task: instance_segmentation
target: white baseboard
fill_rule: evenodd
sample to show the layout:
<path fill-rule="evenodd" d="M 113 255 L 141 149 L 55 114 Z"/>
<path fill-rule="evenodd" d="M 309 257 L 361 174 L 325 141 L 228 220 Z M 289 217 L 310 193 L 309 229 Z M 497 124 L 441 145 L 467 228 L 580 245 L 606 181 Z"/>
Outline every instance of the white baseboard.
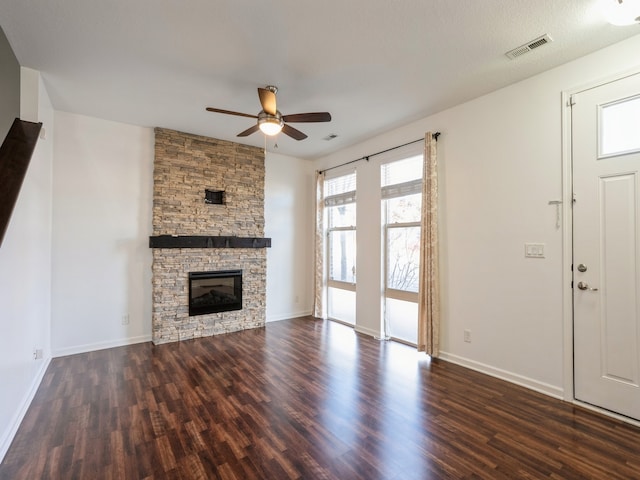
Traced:
<path fill-rule="evenodd" d="M 132 337 L 111 341 L 101 342 L 57 349 L 53 350 L 52 354 L 53 358 L 83 353 L 110 348 L 123 346 L 146 342 L 151 341 L 151 335 L 141 335 L 143 336 Z"/>
<path fill-rule="evenodd" d="M 5 456 L 32 401 L 38 389 L 52 358 L 48 358 L 43 361 L 26 394 L 17 411 L 12 419 L 6 432 L 4 432 L 0 441 L 0 463 L 3 461 Z"/>
<path fill-rule="evenodd" d="M 267 316 L 266 321 L 267 323 L 272 322 L 291 319 L 296 318 L 308 316 L 312 315 L 312 310 L 306 310 L 304 311 L 292 312 L 287 314 L 271 315 Z"/>
<path fill-rule="evenodd" d="M 494 377 L 516 384 L 564 401 L 564 392 L 562 388 L 548 384 L 511 372 L 497 368 L 472 360 L 445 352 L 440 352 L 439 358 Z"/>
<path fill-rule="evenodd" d="M 355 324 L 353 328 L 356 332 L 370 336 L 376 339 L 380 339 L 381 337 L 381 332 L 365 327 L 360 326 Z"/>

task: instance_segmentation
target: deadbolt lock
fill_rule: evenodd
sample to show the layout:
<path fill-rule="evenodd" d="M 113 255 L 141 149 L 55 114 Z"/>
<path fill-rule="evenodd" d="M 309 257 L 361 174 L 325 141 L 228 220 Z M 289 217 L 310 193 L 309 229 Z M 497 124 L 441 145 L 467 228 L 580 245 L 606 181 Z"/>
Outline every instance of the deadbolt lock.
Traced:
<path fill-rule="evenodd" d="M 581 263 L 577 266 L 577 270 L 580 272 L 585 272 L 587 271 L 587 267 L 586 265 Z"/>

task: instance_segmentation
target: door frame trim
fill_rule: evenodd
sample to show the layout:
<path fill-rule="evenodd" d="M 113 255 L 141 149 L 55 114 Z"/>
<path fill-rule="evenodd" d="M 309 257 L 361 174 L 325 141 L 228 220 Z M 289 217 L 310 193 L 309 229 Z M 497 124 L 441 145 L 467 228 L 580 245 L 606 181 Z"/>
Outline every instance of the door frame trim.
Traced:
<path fill-rule="evenodd" d="M 563 397 L 565 401 L 574 402 L 573 349 L 573 297 L 571 285 L 572 277 L 573 237 L 572 233 L 573 229 L 572 207 L 573 191 L 571 133 L 571 107 L 569 103 L 571 95 L 584 90 L 584 87 L 577 90 L 573 89 L 561 92 L 562 134 L 561 132 L 562 155 L 562 266 L 563 329 Z"/>
<path fill-rule="evenodd" d="M 563 333 L 563 397 L 565 401 L 571 402 L 622 420 L 638 425 L 636 421 L 601 408 L 586 404 L 575 399 L 574 392 L 574 379 L 573 290 L 571 286 L 572 279 L 573 241 L 573 218 L 572 213 L 573 191 L 573 166 L 571 129 L 572 129 L 570 100 L 572 95 L 629 77 L 640 73 L 640 65 L 631 69 L 597 79 L 561 92 L 561 134 L 562 156 L 562 261 Z"/>

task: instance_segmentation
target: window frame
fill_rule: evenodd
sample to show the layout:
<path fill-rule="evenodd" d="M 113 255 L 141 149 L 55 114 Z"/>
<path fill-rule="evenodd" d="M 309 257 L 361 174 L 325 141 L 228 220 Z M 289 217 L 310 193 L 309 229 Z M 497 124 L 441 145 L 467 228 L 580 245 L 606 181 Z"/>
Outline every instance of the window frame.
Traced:
<path fill-rule="evenodd" d="M 389 265 L 388 250 L 388 235 L 390 230 L 396 228 L 420 228 L 422 222 L 403 222 L 405 223 L 395 222 L 390 224 L 386 222 L 386 218 L 385 218 L 384 231 L 384 248 L 383 252 L 384 256 L 384 293 L 385 297 L 417 303 L 418 301 L 418 292 L 414 292 L 406 290 L 395 289 L 388 286 L 388 269 Z M 385 210 L 385 217 L 387 214 Z"/>
<path fill-rule="evenodd" d="M 608 130 L 605 119 L 607 120 L 606 110 L 611 107 L 616 107 L 622 105 L 626 105 L 640 101 L 640 95 L 634 95 L 629 97 L 598 105 L 597 110 L 597 137 L 598 141 L 597 152 L 597 160 L 603 160 L 624 155 L 636 153 L 640 151 L 640 145 L 634 145 L 630 148 L 622 150 L 617 150 L 605 151 L 605 138 Z"/>
<path fill-rule="evenodd" d="M 354 204 L 357 213 L 357 201 L 356 197 L 357 183 L 357 172 L 354 168 L 348 171 L 344 171 L 329 178 L 325 178 L 325 182 L 353 175 L 355 176 L 354 186 L 354 190 L 324 197 L 325 221 L 326 246 L 325 250 L 326 260 L 326 288 L 336 288 L 353 292 L 356 292 L 357 274 L 357 269 L 353 274 L 355 282 L 347 282 L 340 280 L 331 279 L 331 248 L 332 244 L 331 237 L 332 232 L 349 231 L 354 231 L 354 239 L 357 239 L 357 225 L 341 226 L 330 226 L 329 213 L 329 209 L 342 205 L 347 205 Z M 332 198 L 344 199 L 349 197 L 353 199 L 347 201 L 341 200 L 339 204 L 332 205 L 328 205 Z M 353 260 L 354 270 L 356 269 L 357 254 Z"/>
<path fill-rule="evenodd" d="M 356 226 L 344 226 L 342 227 L 337 227 L 327 228 L 327 253 L 327 286 L 346 290 L 355 291 L 356 290 L 357 274 L 357 270 L 353 272 L 354 282 L 347 282 L 340 280 L 331 279 L 331 265 L 330 259 L 332 258 L 331 253 L 331 232 L 350 231 L 354 231 L 354 237 L 357 233 Z M 356 259 L 354 259 L 354 271 L 356 267 Z"/>
<path fill-rule="evenodd" d="M 383 242 L 382 246 L 383 268 L 383 297 L 410 302 L 418 304 L 419 296 L 418 292 L 396 289 L 388 286 L 389 274 L 389 234 L 392 229 L 399 228 L 421 228 L 421 220 L 410 222 L 389 222 L 389 214 L 387 201 L 408 196 L 422 193 L 422 184 L 424 180 L 424 170 L 420 178 L 394 184 L 386 185 L 381 185 L 381 198 L 383 214 L 382 216 Z M 389 160 L 381 164 L 380 169 L 384 168 L 384 166 L 419 156 L 419 152 L 409 151 L 401 155 Z"/>

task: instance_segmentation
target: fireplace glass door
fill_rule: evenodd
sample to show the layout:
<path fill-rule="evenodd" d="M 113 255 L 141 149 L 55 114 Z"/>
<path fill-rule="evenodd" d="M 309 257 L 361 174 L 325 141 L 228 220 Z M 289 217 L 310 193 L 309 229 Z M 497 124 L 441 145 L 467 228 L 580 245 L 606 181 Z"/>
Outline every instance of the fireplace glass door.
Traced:
<path fill-rule="evenodd" d="M 226 271 L 196 272 L 189 273 L 189 315 L 191 316 L 228 311 L 238 310 L 242 309 L 242 270 L 228 270 Z"/>

